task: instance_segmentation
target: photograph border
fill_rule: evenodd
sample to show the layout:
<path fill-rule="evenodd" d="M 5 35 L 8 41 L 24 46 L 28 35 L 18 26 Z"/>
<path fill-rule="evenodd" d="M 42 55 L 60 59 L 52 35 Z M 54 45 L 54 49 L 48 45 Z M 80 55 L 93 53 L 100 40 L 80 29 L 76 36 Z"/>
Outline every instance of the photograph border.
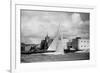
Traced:
<path fill-rule="evenodd" d="M 11 27 L 11 30 L 10 31 L 11 31 L 11 38 L 10 39 L 11 39 L 11 60 L 10 63 L 11 65 L 10 66 L 11 66 L 11 72 L 16 72 L 17 71 L 17 67 L 16 67 L 17 63 L 16 63 L 16 60 L 17 60 L 17 53 L 16 53 L 16 33 L 17 31 L 16 31 L 16 7 L 17 5 L 27 5 L 27 6 L 39 6 L 39 7 L 57 7 L 60 8 L 61 7 L 61 8 L 79 8 L 79 9 L 92 9 L 94 11 L 93 14 L 92 14 L 95 19 L 95 15 L 94 14 L 95 13 L 95 8 L 94 7 L 91 7 L 91 8 L 85 8 L 85 7 L 81 7 L 81 6 L 80 7 L 77 7 L 77 6 L 76 7 L 75 6 L 74 7 L 73 6 L 72 7 L 70 6 L 68 7 L 68 6 L 53 6 L 52 4 L 51 6 L 46 6 L 46 5 L 35 5 L 34 4 L 32 5 L 32 4 L 14 4 L 16 6 L 14 7 L 15 13 L 13 13 L 13 8 L 11 7 L 12 9 L 11 9 L 10 14 L 11 14 L 11 17 L 10 20 L 11 20 L 11 26 L 10 27 Z M 14 18 L 15 17 L 15 21 L 14 21 L 15 22 L 15 28 L 13 28 L 12 24 L 14 25 L 12 21 L 12 18 L 13 18 L 13 14 L 15 14 Z M 13 41 L 14 42 L 12 38 L 14 37 L 15 38 L 15 46 L 12 46 L 12 45 L 14 45 Z M 13 50 L 14 48 L 13 47 L 15 47 L 15 53 L 14 50 Z M 15 32 L 12 31 L 13 30 L 15 29 Z M 15 33 L 15 37 L 13 36 L 14 34 Z M 96 21 L 94 20 L 94 22 Z M 91 19 L 90 19 L 91 22 Z M 13 5 L 12 5 L 13 6 Z M 12 14 L 13 13 L 13 14 Z M 91 23 L 90 23 L 91 24 Z M 94 27 L 93 27 L 94 28 Z M 93 31 L 94 32 L 94 31 Z M 12 48 L 13 48 L 13 49 Z M 91 52 L 90 52 L 91 53 Z M 15 57 L 14 57 L 15 56 Z M 15 60 L 14 59 L 15 59 Z"/>

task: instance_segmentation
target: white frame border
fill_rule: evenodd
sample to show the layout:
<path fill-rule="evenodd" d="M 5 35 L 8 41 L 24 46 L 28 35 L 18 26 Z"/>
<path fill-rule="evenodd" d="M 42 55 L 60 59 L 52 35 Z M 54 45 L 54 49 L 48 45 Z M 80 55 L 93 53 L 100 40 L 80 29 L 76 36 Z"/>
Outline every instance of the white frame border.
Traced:
<path fill-rule="evenodd" d="M 71 68 L 75 68 L 92 66 L 96 65 L 96 61 L 94 60 L 96 60 L 95 56 L 96 58 L 95 51 L 96 53 L 95 49 L 90 50 L 91 56 L 90 55 L 91 59 L 88 61 L 69 61 L 63 62 L 65 61 L 61 62 L 63 61 L 59 62 L 50 62 L 50 64 L 47 63 L 49 62 L 43 63 L 45 62 L 41 63 L 37 63 L 29 64 L 24 65 L 26 64 L 20 64 L 19 61 L 20 55 L 17 53 L 20 51 L 16 50 L 16 47 L 20 47 L 16 44 L 18 44 L 20 40 L 18 38 L 16 43 L 16 38 L 19 37 L 19 32 L 16 31 L 19 31 L 19 26 L 18 24 L 20 23 L 16 22 L 16 21 L 19 16 L 17 18 L 16 13 L 17 13 L 16 10 L 16 6 L 21 5 L 23 6 L 24 4 L 15 4 L 15 2 L 13 3 L 12 1 L 11 7 L 12 5 L 11 10 L 11 71 L 12 73 L 16 72 L 20 72 L 21 70 L 23 73 L 23 70 L 29 71 L 33 71 L 33 66 L 32 68 L 33 64 L 35 66 L 34 71 L 37 71 L 42 69 L 43 70 L 51 68 L 50 70 L 52 69 L 56 69 Z M 71 9 L 71 8 L 75 9 L 73 8 L 78 8 L 79 10 L 78 12 L 82 12 L 80 10 L 84 10 L 85 9 L 88 13 L 88 8 L 90 11 L 89 10 L 90 14 L 90 17 L 91 15 L 90 20 L 90 25 L 91 23 L 90 32 L 91 30 L 90 35 L 92 35 L 90 39 L 90 43 L 91 41 L 93 42 L 91 43 L 90 44 L 90 48 L 95 48 L 95 39 L 94 41 L 95 37 L 95 14 L 96 16 L 95 11 L 95 7 L 91 6 L 86 7 L 88 6 L 71 5 L 73 6 L 69 5 L 64 6 L 62 5 L 60 6 L 59 4 L 56 6 L 51 4 L 50 6 L 48 5 L 43 4 L 45 5 L 39 5 L 35 4 L 31 5 L 33 4 L 26 4 L 24 5 L 30 6 L 34 6 L 42 8 L 40 7 L 54 8 L 55 10 L 55 7 L 58 7 L 58 10 L 61 6 L 61 8 L 65 8 L 66 10 L 66 8 Z M 40 10 L 42 9 L 38 9 L 36 10 Z M 66 62 L 67 66 L 65 64 Z M 31 68 L 28 67 L 32 66 L 31 67 Z M 40 66 L 39 68 L 37 67 Z M 44 64 L 44 68 L 43 66 Z M 19 15 L 19 12 L 18 13 Z M 55 66 L 52 66 L 53 65 Z M 62 66 L 63 65 L 65 66 Z M 47 66 L 49 67 L 46 67 Z M 24 67 L 26 68 L 23 68 Z"/>

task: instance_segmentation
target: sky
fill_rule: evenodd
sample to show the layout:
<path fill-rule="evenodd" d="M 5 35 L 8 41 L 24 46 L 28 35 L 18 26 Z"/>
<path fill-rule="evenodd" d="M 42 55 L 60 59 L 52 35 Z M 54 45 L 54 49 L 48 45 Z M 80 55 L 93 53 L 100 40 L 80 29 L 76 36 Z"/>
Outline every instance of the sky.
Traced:
<path fill-rule="evenodd" d="M 66 39 L 78 37 L 89 38 L 89 29 L 90 25 L 89 22 L 90 20 L 89 13 L 85 13 L 73 12 L 66 12 L 50 11 L 42 11 L 36 10 L 38 11 L 34 10 L 21 10 L 21 17 L 20 15 L 21 19 L 21 42 L 28 43 L 38 43 L 40 42 L 36 40 L 40 40 L 45 38 L 44 37 L 48 34 L 51 38 L 54 38 L 56 36 L 58 29 L 58 28 L 60 24 L 60 28 L 64 38 L 68 38 Z"/>

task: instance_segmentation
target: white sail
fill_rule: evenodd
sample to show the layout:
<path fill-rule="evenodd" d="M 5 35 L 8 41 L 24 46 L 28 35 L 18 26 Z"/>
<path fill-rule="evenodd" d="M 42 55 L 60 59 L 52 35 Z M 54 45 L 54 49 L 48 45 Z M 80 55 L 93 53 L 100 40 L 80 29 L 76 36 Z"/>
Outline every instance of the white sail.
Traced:
<path fill-rule="evenodd" d="M 64 51 L 63 42 L 62 38 L 63 40 L 63 35 L 61 29 L 61 25 L 59 24 L 58 34 L 57 37 L 58 35 L 58 40 L 56 50 L 55 54 L 64 54 Z"/>
<path fill-rule="evenodd" d="M 57 47 L 58 38 L 56 37 L 52 42 L 48 49 L 48 51 L 55 51 Z"/>
<path fill-rule="evenodd" d="M 45 53 L 48 54 L 54 54 L 52 55 L 64 54 L 64 49 L 62 40 L 63 38 L 63 36 L 60 28 L 61 28 L 59 24 L 57 35 L 49 47 L 48 50 L 54 51 L 55 49 L 55 52 L 51 53 Z"/>

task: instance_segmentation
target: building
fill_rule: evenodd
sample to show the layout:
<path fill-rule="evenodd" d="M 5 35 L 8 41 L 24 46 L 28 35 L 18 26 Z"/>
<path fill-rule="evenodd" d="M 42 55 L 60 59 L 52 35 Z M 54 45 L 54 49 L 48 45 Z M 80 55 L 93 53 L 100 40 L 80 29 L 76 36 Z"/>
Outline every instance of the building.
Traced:
<path fill-rule="evenodd" d="M 90 48 L 89 44 L 89 42 L 90 44 L 89 39 L 78 39 L 78 49 L 81 50 L 89 49 Z"/>
<path fill-rule="evenodd" d="M 76 50 L 85 50 L 89 49 L 89 42 L 90 44 L 89 39 L 85 38 L 82 38 L 78 37 L 74 39 L 72 39 L 72 48 L 74 48 Z"/>

